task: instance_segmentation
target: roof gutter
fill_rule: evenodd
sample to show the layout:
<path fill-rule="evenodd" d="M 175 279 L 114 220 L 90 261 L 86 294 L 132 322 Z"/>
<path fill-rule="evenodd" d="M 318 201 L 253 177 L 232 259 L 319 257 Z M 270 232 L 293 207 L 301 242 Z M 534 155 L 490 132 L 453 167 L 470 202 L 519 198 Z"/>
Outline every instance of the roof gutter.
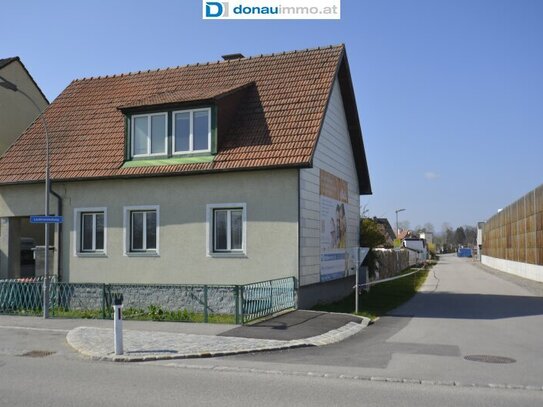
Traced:
<path fill-rule="evenodd" d="M 312 165 L 308 162 L 304 162 L 297 164 L 280 164 L 265 166 L 236 168 L 214 169 L 196 170 L 181 172 L 171 172 L 167 173 L 163 172 L 152 173 L 126 174 L 103 176 L 86 177 L 66 178 L 56 178 L 52 179 L 52 182 L 71 182 L 94 181 L 121 179 L 134 179 L 160 177 L 189 176 L 218 173 L 240 172 L 253 171 L 262 171 L 280 169 L 312 168 Z M 0 181 L 0 187 L 12 185 L 22 185 L 43 184 L 43 180 L 31 180 L 29 181 L 22 181 L 4 182 Z"/>

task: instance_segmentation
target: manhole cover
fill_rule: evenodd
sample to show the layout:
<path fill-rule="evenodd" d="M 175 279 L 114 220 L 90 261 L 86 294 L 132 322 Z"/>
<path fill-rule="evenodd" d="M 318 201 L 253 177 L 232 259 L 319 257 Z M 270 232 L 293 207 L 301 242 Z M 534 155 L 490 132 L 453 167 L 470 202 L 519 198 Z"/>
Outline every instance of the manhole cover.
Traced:
<path fill-rule="evenodd" d="M 515 363 L 516 361 L 517 360 L 511 358 L 499 356 L 489 355 L 469 355 L 464 357 L 465 360 L 480 362 L 487 363 L 504 364 L 511 363 Z"/>
<path fill-rule="evenodd" d="M 33 350 L 22 354 L 21 356 L 27 357 L 31 357 L 36 358 L 49 356 L 55 353 L 55 352 L 39 350 Z"/>

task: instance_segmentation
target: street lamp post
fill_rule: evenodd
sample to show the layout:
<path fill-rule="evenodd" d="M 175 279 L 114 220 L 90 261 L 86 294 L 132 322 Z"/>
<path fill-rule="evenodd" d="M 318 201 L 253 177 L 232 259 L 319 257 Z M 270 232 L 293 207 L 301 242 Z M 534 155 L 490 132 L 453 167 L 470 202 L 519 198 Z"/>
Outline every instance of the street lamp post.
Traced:
<path fill-rule="evenodd" d="M 46 121 L 38 104 L 24 91 L 17 87 L 17 85 L 0 76 L 0 86 L 9 90 L 20 93 L 28 99 L 37 110 L 42 121 L 45 133 L 45 206 L 45 216 L 49 215 L 50 169 L 49 144 L 49 140 Z M 49 318 L 49 233 L 49 223 L 44 223 L 45 233 L 44 273 L 43 290 L 43 318 Z"/>
<path fill-rule="evenodd" d="M 399 236 L 399 228 L 398 217 L 398 213 L 406 210 L 404 207 L 403 209 L 399 209 L 395 210 L 396 218 L 396 223 L 397 235 L 397 239 Z"/>

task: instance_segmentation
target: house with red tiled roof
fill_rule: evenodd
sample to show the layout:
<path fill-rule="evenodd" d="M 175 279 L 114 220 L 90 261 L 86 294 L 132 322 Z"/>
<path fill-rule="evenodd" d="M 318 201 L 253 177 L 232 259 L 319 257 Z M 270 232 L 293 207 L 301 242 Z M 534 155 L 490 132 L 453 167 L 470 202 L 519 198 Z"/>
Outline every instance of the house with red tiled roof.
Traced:
<path fill-rule="evenodd" d="M 295 276 L 300 286 L 298 297 L 300 307 L 340 297 L 352 288 L 347 249 L 359 246 L 359 195 L 372 193 L 360 125 L 345 47 L 341 45 L 252 57 L 230 56 L 220 61 L 73 81 L 44 112 L 49 134 L 52 213 L 64 216 L 64 223 L 55 229 L 53 273 L 63 282 L 239 284 Z M 30 215 L 43 214 L 45 153 L 42 121 L 37 121 L 25 131 L 0 160 L 0 214 L 2 230 L 1 252 L 10 254 L 20 226 Z M 0 278 L 17 277 L 20 272 L 14 262 L 0 262 Z"/>
<path fill-rule="evenodd" d="M 397 235 L 397 239 L 402 241 L 407 238 L 411 238 L 416 236 L 415 235 L 413 231 L 405 229 L 400 229 Z"/>

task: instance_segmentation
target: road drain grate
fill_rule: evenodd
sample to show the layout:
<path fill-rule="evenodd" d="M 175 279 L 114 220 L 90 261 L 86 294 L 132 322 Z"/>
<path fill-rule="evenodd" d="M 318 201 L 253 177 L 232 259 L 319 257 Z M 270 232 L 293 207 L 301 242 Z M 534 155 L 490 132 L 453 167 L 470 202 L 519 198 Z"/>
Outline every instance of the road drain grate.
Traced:
<path fill-rule="evenodd" d="M 37 358 L 49 356 L 54 354 L 55 352 L 39 350 L 34 350 L 27 352 L 20 355 L 20 356 L 27 357 Z"/>
<path fill-rule="evenodd" d="M 465 360 L 478 362 L 489 363 L 500 364 L 515 363 L 516 361 L 517 360 L 511 358 L 499 356 L 489 355 L 469 355 L 464 357 Z"/>

